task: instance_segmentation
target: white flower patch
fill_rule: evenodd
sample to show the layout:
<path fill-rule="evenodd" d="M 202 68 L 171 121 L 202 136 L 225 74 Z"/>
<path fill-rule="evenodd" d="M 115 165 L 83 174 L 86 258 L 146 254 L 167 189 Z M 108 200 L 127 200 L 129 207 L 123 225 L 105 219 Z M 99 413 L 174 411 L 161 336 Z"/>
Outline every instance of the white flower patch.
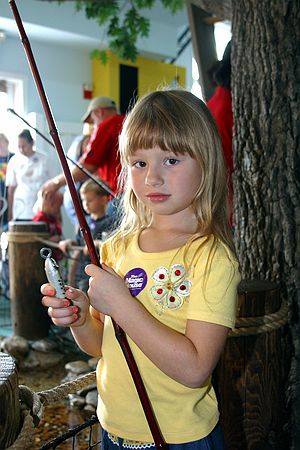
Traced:
<path fill-rule="evenodd" d="M 191 281 L 184 279 L 187 275 L 186 271 L 183 265 L 179 264 L 173 264 L 170 269 L 163 267 L 158 268 L 151 276 L 155 283 L 150 289 L 150 293 L 156 304 L 157 313 L 161 315 L 165 308 L 172 309 L 179 309 L 182 305 L 185 297 L 189 296 L 192 284 Z"/>

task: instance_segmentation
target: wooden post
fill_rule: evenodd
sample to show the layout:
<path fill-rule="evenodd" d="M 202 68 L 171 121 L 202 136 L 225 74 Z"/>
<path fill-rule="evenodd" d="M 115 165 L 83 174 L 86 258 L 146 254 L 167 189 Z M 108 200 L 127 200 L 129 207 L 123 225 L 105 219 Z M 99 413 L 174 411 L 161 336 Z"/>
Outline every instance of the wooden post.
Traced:
<path fill-rule="evenodd" d="M 7 354 L 3 353 L 0 353 L 0 405 L 1 403 L 0 412 L 0 449 L 5 449 L 13 444 L 20 431 L 20 410 L 19 399 L 18 376 L 13 358 Z"/>
<path fill-rule="evenodd" d="M 9 222 L 9 231 L 8 236 L 9 246 L 8 248 L 9 260 L 10 294 L 11 300 L 11 310 L 14 335 L 22 336 L 26 339 L 35 340 L 47 337 L 50 325 L 50 318 L 48 317 L 46 308 L 41 304 L 40 285 L 47 282 L 44 267 L 44 262 L 41 257 L 39 252 L 43 245 L 34 238 L 41 237 L 45 239 L 50 235 L 47 232 L 47 225 L 43 222 Z"/>
<path fill-rule="evenodd" d="M 213 383 L 219 400 L 220 420 L 224 435 L 227 448 L 231 450 L 281 450 L 288 447 L 286 443 L 283 431 L 284 417 L 286 413 L 284 398 L 286 376 L 283 372 L 288 370 L 288 352 L 283 345 L 286 341 L 286 331 L 287 309 L 281 302 L 279 286 L 274 283 L 256 280 L 249 281 L 245 280 L 239 285 L 239 305 L 237 325 L 229 337 L 224 350 L 213 377 Z"/>

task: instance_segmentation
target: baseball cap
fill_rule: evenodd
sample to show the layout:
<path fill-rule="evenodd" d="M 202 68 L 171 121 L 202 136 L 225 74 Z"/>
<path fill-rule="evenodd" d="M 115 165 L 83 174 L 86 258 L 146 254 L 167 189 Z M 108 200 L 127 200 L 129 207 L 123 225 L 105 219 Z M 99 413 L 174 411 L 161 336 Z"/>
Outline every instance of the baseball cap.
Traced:
<path fill-rule="evenodd" d="M 82 122 L 86 122 L 92 111 L 98 108 L 116 108 L 116 105 L 115 101 L 108 97 L 100 96 L 102 97 L 96 97 L 91 100 L 85 113 L 82 117 Z"/>

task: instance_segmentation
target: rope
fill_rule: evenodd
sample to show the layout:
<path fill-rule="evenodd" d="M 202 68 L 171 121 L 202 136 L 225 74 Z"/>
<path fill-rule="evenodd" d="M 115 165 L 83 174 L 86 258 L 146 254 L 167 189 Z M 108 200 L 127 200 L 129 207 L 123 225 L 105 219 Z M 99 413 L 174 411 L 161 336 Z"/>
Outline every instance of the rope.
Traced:
<path fill-rule="evenodd" d="M 37 236 L 35 240 L 44 244 L 55 248 L 59 248 L 59 245 L 53 241 L 44 239 Z M 68 245 L 68 250 L 71 251 L 79 250 L 81 251 L 85 248 L 81 246 L 70 245 L 69 247 Z"/>
<path fill-rule="evenodd" d="M 68 394 L 81 389 L 90 384 L 95 382 L 96 372 L 94 371 L 75 379 L 77 380 L 70 381 L 57 386 L 49 390 L 41 391 L 37 393 L 43 403 L 48 403 L 60 400 L 64 398 Z"/>
<path fill-rule="evenodd" d="M 262 316 L 237 318 L 235 327 L 229 333 L 229 337 L 235 337 L 259 334 L 261 333 L 273 331 L 287 323 L 288 315 L 288 306 L 286 302 L 283 302 L 280 308 L 277 312 Z"/>
<path fill-rule="evenodd" d="M 26 243 L 33 242 L 35 241 L 37 236 L 39 235 L 45 237 L 49 236 L 49 233 L 44 232 L 40 233 L 36 233 L 30 232 L 23 233 L 19 232 L 8 232 L 7 234 L 8 242 L 21 243 Z"/>
<path fill-rule="evenodd" d="M 5 450 L 22 450 L 34 448 L 34 428 L 38 425 L 43 414 L 43 405 L 47 403 L 54 402 L 65 398 L 69 394 L 77 391 L 95 382 L 96 375 L 96 371 L 93 371 L 74 380 L 62 384 L 50 389 L 36 393 L 26 386 L 22 385 L 19 386 L 19 394 L 21 406 L 22 423 L 22 427 L 18 436 L 13 445 Z"/>
<path fill-rule="evenodd" d="M 7 234 L 8 242 L 19 243 L 40 242 L 44 244 L 55 248 L 59 248 L 59 244 L 55 242 L 44 238 L 49 236 L 48 232 L 35 233 L 31 232 L 8 232 Z M 84 247 L 80 246 L 74 246 L 72 245 L 68 247 L 68 251 L 73 251 L 78 250 L 82 251 Z"/>

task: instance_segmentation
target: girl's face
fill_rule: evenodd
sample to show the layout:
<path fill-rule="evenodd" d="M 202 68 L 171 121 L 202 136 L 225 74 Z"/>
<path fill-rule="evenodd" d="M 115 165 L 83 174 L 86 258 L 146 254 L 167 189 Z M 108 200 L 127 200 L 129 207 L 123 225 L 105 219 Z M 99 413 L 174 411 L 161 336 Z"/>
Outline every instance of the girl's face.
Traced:
<path fill-rule="evenodd" d="M 33 150 L 33 145 L 29 143 L 28 142 L 27 140 L 23 138 L 19 138 L 18 142 L 18 146 L 20 153 L 24 155 L 25 156 L 30 156 L 32 155 L 34 151 Z"/>
<path fill-rule="evenodd" d="M 164 151 L 157 146 L 151 149 L 140 149 L 136 151 L 134 155 L 129 158 L 129 165 L 128 169 L 129 177 L 129 181 L 136 196 L 143 204 L 153 212 L 154 216 L 172 216 L 179 213 L 192 213 L 190 208 L 200 184 L 201 176 L 201 170 L 198 162 L 187 154 L 180 155 L 176 155 L 171 151 Z"/>

